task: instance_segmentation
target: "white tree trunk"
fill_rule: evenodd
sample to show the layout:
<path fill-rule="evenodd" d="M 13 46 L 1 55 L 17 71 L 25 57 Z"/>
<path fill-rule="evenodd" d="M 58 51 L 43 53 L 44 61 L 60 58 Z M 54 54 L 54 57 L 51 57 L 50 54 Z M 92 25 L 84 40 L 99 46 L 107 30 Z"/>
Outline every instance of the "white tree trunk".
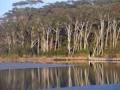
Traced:
<path fill-rule="evenodd" d="M 67 27 L 66 25 L 67 33 L 68 45 L 67 46 L 69 56 L 71 53 L 71 28 L 69 24 Z"/>

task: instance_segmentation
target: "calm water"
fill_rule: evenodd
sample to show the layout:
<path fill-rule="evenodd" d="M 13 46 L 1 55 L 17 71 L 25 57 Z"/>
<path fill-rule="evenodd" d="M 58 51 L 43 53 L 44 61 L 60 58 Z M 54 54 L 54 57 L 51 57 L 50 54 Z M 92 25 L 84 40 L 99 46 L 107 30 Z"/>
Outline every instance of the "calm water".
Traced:
<path fill-rule="evenodd" d="M 97 85 L 114 84 L 120 84 L 120 64 L 95 64 L 88 66 L 90 65 L 69 65 L 45 64 L 30 64 L 32 63 L 23 64 L 17 63 L 19 64 L 13 63 L 2 63 L 4 64 L 0 64 L 0 90 L 38 90 L 45 89 L 43 90 L 54 88 L 74 87 L 81 87 L 93 85 Z M 72 89 L 73 88 L 69 89 L 72 90 Z"/>

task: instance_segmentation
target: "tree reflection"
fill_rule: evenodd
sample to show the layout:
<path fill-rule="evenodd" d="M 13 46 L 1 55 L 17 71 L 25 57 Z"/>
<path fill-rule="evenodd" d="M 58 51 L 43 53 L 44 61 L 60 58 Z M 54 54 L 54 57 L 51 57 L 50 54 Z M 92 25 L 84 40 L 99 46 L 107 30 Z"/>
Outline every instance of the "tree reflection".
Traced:
<path fill-rule="evenodd" d="M 120 83 L 120 75 L 119 66 L 113 64 L 111 69 L 111 65 L 99 64 L 93 64 L 93 66 L 91 67 L 87 65 L 73 66 L 65 67 L 47 68 L 28 69 L 22 70 L 24 69 L 14 70 L 4 70 L 0 71 L 0 90 L 36 90 L 52 88 L 66 87 L 81 86 L 85 86 L 93 84 L 103 85 L 104 84 L 115 84 Z"/>

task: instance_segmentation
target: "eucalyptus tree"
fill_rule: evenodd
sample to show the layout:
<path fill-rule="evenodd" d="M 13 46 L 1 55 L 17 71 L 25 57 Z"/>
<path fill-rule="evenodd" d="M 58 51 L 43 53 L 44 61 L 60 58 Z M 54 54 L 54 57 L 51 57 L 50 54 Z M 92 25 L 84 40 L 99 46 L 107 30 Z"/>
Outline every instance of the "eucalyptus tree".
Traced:
<path fill-rule="evenodd" d="M 5 49 L 9 47 L 7 47 L 8 45 L 8 43 L 6 41 L 6 30 L 4 26 L 4 21 L 2 21 L 4 20 L 0 21 L 0 41 L 1 39 L 0 44 L 0 55 L 4 55 L 5 52 L 6 54 L 7 49 Z"/>
<path fill-rule="evenodd" d="M 118 45 L 119 44 L 120 32 L 120 18 L 119 7 L 120 7 L 118 2 L 106 4 L 107 1 L 105 2 L 101 0 L 100 1 L 96 0 L 87 0 L 83 1 L 83 0 L 72 1 L 72 3 L 68 2 L 55 2 L 57 3 L 47 5 L 41 8 L 34 8 L 29 6 L 32 4 L 42 3 L 42 1 L 40 0 L 24 0 L 26 1 L 22 1 L 12 4 L 16 7 L 4 17 L 6 19 L 2 25 L 2 29 L 6 30 L 5 31 L 6 38 L 7 48 L 9 48 L 9 52 L 14 50 L 12 49 L 18 49 L 15 51 L 20 52 L 24 54 L 28 53 L 28 54 L 32 53 L 36 55 L 40 55 L 41 53 L 45 53 L 58 52 L 61 50 L 67 52 L 69 56 L 70 55 L 79 52 L 83 53 L 83 51 L 91 51 L 93 56 L 98 55 L 102 55 L 107 49 L 111 48 L 115 49 Z M 101 1 L 103 3 L 97 3 Z"/>
<path fill-rule="evenodd" d="M 33 45 L 36 44 L 36 40 L 33 40 L 33 37 L 36 35 L 32 35 L 36 33 L 32 33 L 36 31 L 37 30 L 34 31 L 32 31 L 38 27 L 36 27 L 38 24 L 38 22 L 36 26 L 34 23 L 34 27 L 33 24 L 36 19 L 32 17 L 34 17 L 34 14 L 37 14 L 33 12 L 38 10 L 34 9 L 28 5 L 33 5 L 39 3 L 43 3 L 43 1 L 41 0 L 24 0 L 26 1 L 21 1 L 14 3 L 13 2 L 13 6 L 17 7 L 15 8 L 21 7 L 16 11 L 21 10 L 20 8 L 23 6 L 28 6 L 22 9 L 24 11 L 18 13 L 21 15 L 22 19 L 19 19 L 22 21 L 18 24 L 23 25 L 18 28 L 22 28 L 21 31 L 22 32 L 23 32 L 21 36 L 23 40 L 22 45 L 22 47 L 24 43 L 25 42 L 23 41 L 27 42 L 29 39 L 27 39 L 25 39 L 30 37 L 31 40 L 30 41 L 31 43 L 31 47 L 30 45 L 31 49 L 35 46 Z M 29 36 L 28 37 L 23 36 L 26 34 L 28 33 Z M 37 43 L 39 48 L 39 38 L 37 37 L 38 38 L 38 42 Z M 27 46 L 29 48 L 29 41 L 28 43 L 28 44 L 26 43 L 27 45 L 24 46 Z M 37 49 L 37 53 L 39 54 L 39 49 Z M 32 22 L 32 23 L 29 22 L 33 21 Z M 31 27 L 32 25 L 33 27 Z M 24 40 L 27 40 L 26 41 Z"/>
<path fill-rule="evenodd" d="M 13 14 L 11 10 L 10 12 L 5 14 L 5 18 L 3 22 L 5 24 L 2 24 L 2 27 L 5 29 L 3 29 L 5 32 L 6 37 L 6 41 L 8 45 L 8 49 L 9 53 L 11 52 L 12 54 L 12 50 L 14 52 L 17 46 L 17 42 L 16 35 L 17 32 L 16 27 L 17 25 L 15 20 L 16 18 Z"/>

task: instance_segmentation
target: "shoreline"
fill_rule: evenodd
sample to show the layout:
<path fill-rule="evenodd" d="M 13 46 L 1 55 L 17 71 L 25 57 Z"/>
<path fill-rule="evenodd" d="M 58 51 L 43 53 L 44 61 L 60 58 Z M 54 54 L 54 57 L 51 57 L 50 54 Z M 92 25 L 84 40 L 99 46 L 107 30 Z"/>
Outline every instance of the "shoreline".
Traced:
<path fill-rule="evenodd" d="M 108 62 L 110 63 L 111 62 L 115 62 L 115 63 L 119 62 L 120 64 L 120 57 L 112 57 L 114 58 L 108 57 L 94 57 L 80 56 L 56 56 L 50 57 L 42 56 L 40 57 L 35 56 L 31 57 L 15 57 L 17 58 L 14 57 L 10 58 L 8 57 L 4 58 L 0 57 L 0 63 L 13 63 L 11 62 L 15 63 L 13 62 L 20 63 L 24 63 L 29 62 L 34 63 L 49 64 L 72 64 L 70 63 L 74 64 L 83 63 L 88 63 L 92 62 L 93 63 Z"/>
<path fill-rule="evenodd" d="M 23 63 L 28 62 L 37 63 L 41 63 L 46 64 L 44 63 L 48 64 L 46 63 L 50 64 L 54 64 L 57 63 L 55 64 L 69 63 L 88 63 L 88 57 L 73 57 L 67 56 L 69 57 L 63 56 L 57 56 L 49 57 L 44 56 L 40 57 L 24 57 L 12 58 L 6 57 L 8 58 L 1 58 L 0 56 L 0 63 L 4 63 L 5 61 L 5 63 L 10 62 L 14 62 Z"/>

